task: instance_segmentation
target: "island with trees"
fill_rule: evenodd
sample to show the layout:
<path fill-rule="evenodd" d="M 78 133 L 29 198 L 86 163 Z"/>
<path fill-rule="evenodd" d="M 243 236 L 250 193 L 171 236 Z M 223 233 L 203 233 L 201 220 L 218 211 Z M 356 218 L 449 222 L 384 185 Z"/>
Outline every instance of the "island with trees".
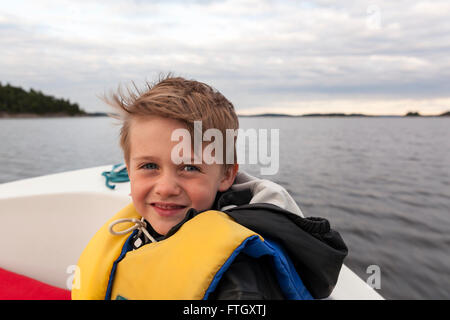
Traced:
<path fill-rule="evenodd" d="M 27 91 L 19 87 L 16 87 L 9 84 L 4 85 L 0 81 L 0 117 L 18 117 L 22 116 L 26 117 L 41 116 L 86 116 L 90 114 L 81 109 L 77 103 L 71 103 L 68 99 L 58 98 L 48 95 L 43 94 L 42 92 L 31 89 Z"/>

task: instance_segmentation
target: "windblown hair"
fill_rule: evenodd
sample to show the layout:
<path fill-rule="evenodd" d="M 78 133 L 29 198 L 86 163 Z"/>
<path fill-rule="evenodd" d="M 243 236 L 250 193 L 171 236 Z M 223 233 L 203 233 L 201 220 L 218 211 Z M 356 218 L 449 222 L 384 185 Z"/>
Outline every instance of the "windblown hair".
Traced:
<path fill-rule="evenodd" d="M 225 146 L 226 129 L 238 130 L 239 122 L 233 104 L 219 92 L 207 84 L 193 80 L 189 80 L 169 74 L 161 77 L 154 83 L 146 82 L 146 90 L 141 90 L 133 83 L 133 89 L 127 88 L 127 94 L 119 87 L 117 93 L 111 93 L 109 97 L 103 97 L 104 101 L 116 110 L 119 114 L 109 113 L 110 116 L 121 121 L 122 126 L 120 132 L 120 145 L 124 153 L 125 161 L 129 164 L 130 146 L 130 129 L 132 117 L 147 116 L 158 116 L 178 120 L 185 124 L 191 135 L 192 143 L 194 138 L 194 121 L 202 121 L 202 136 L 205 131 L 211 128 L 216 128 L 222 133 L 224 148 L 223 152 L 224 158 L 226 153 Z M 234 163 L 237 163 L 235 146 L 236 136 L 233 140 L 234 158 Z M 228 164 L 224 167 L 228 167 L 233 164 Z"/>

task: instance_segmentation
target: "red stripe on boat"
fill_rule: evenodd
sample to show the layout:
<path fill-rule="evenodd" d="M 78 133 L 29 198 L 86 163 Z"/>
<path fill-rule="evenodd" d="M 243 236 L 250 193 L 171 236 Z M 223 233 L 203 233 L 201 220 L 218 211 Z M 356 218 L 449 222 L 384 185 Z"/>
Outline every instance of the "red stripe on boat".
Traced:
<path fill-rule="evenodd" d="M 71 300 L 71 291 L 52 286 L 40 281 L 0 268 L 0 300 Z"/>

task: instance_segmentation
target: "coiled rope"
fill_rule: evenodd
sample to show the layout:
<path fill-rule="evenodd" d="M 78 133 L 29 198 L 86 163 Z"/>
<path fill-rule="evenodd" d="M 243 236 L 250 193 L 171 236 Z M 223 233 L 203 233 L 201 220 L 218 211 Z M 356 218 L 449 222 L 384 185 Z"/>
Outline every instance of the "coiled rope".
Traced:
<path fill-rule="evenodd" d="M 121 182 L 126 182 L 130 181 L 129 178 L 126 166 L 125 164 L 117 164 L 115 165 L 114 165 L 111 171 L 106 171 L 102 172 L 102 175 L 105 176 L 106 180 L 106 186 L 111 189 L 115 189 L 115 185 L 111 185 L 110 182 L 120 183 Z"/>

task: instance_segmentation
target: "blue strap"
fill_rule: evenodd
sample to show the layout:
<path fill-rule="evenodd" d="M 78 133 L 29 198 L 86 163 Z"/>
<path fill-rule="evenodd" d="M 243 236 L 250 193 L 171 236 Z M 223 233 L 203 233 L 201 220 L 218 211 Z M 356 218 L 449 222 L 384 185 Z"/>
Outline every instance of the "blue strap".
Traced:
<path fill-rule="evenodd" d="M 210 285 L 205 293 L 203 299 L 206 300 L 210 294 L 214 291 L 223 275 L 230 266 L 236 257 L 241 253 L 246 254 L 254 258 L 258 258 L 265 255 L 271 256 L 273 263 L 276 276 L 281 289 L 286 299 L 293 300 L 310 300 L 314 299 L 306 288 L 298 274 L 291 260 L 284 250 L 275 242 L 267 240 L 263 241 L 256 235 L 255 235 L 248 238 L 237 248 L 235 250 L 216 274 Z"/>
<path fill-rule="evenodd" d="M 134 230 L 134 232 L 130 235 L 126 241 L 118 258 L 114 261 L 109 278 L 108 283 L 108 284 L 105 296 L 105 300 L 109 300 L 111 299 L 112 287 L 118 263 L 124 258 L 127 253 L 133 249 L 133 245 L 132 243 L 133 237 L 137 234 L 138 230 Z"/>

